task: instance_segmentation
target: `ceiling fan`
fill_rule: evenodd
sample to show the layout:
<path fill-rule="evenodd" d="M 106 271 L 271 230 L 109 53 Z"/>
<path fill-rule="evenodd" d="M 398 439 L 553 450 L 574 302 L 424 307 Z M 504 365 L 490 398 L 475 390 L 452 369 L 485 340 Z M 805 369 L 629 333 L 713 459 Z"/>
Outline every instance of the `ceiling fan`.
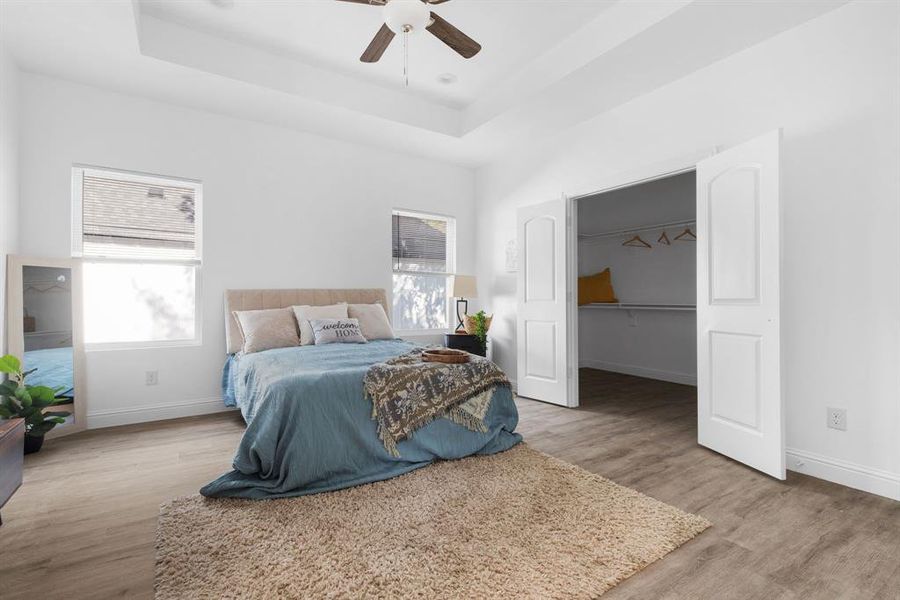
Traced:
<path fill-rule="evenodd" d="M 430 5 L 441 4 L 450 0 L 338 0 L 345 2 L 374 5 L 383 7 L 384 23 L 359 59 L 363 62 L 373 63 L 379 60 L 396 34 L 408 34 L 426 30 L 466 59 L 474 57 L 481 49 L 481 45 L 429 9 Z"/>

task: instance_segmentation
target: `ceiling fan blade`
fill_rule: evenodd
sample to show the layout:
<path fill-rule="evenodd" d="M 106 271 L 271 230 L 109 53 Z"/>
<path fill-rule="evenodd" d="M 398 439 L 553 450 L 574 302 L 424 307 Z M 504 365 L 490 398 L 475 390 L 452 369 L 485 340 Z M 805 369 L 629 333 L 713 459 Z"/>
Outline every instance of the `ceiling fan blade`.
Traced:
<path fill-rule="evenodd" d="M 427 4 L 440 4 L 450 1 L 448 0 L 422 0 Z"/>
<path fill-rule="evenodd" d="M 354 3 L 364 4 L 368 4 L 378 6 L 382 6 L 385 4 L 385 0 L 338 0 L 338 1 Z M 442 0 L 445 1 L 447 0 Z"/>
<path fill-rule="evenodd" d="M 435 13 L 431 11 L 431 17 L 433 21 L 426 29 L 448 46 L 465 58 L 470 58 L 476 55 L 481 49 L 481 45 L 476 42 L 465 34 Z"/>
<path fill-rule="evenodd" d="M 363 62 L 370 63 L 377 62 L 381 57 L 396 34 L 384 23 L 359 59 Z"/>

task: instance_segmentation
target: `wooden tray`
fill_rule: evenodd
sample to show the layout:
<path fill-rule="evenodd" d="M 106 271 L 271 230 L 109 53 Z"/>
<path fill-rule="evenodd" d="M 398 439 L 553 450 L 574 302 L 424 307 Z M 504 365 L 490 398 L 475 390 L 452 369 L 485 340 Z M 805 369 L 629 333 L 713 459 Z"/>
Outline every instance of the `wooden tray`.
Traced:
<path fill-rule="evenodd" d="M 460 364 L 469 362 L 470 358 L 469 353 L 458 350 L 442 348 L 443 349 L 432 349 L 424 350 L 422 356 L 423 361 L 428 362 L 436 362 L 452 364 Z"/>

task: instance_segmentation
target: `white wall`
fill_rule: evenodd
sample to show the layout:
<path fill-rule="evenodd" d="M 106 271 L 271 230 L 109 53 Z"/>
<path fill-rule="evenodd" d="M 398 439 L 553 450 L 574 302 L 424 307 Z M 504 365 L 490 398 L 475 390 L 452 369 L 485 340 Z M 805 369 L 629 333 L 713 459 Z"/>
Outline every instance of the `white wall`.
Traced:
<path fill-rule="evenodd" d="M 397 207 L 450 214 L 457 218 L 458 266 L 462 272 L 473 272 L 473 175 L 469 170 L 316 136 L 121 95 L 27 73 L 22 77 L 21 212 L 21 253 L 29 255 L 64 257 L 70 254 L 71 166 L 80 163 L 203 180 L 202 347 L 89 352 L 86 359 L 89 426 L 98 426 L 203 412 L 220 408 L 220 374 L 224 358 L 223 291 L 227 288 L 282 287 L 391 287 L 391 208 Z M 159 370 L 159 386 L 144 386 L 146 370 Z"/>
<path fill-rule="evenodd" d="M 692 311 L 632 311 L 586 306 L 578 309 L 579 366 L 595 368 L 687 384 L 696 384 L 696 313 Z M 610 267 L 614 292 L 621 302 L 672 304 L 696 304 L 696 242 L 675 239 L 686 229 L 682 226 L 639 233 L 652 248 L 621 245 L 632 236 L 580 237 L 578 245 L 578 276 L 589 275 Z M 696 219 L 696 176 L 691 172 L 577 200 L 579 236 Z M 664 230 L 671 243 L 667 246 L 657 241 Z"/>
<path fill-rule="evenodd" d="M 18 164 L 19 126 L 18 116 L 19 108 L 19 72 L 14 60 L 5 47 L 0 42 L 0 355 L 5 354 L 7 349 L 5 324 L 6 310 L 6 271 L 7 255 L 16 253 L 18 249 L 18 215 L 19 197 Z"/>
<path fill-rule="evenodd" d="M 612 110 L 533 148 L 523 148 L 477 173 L 479 280 L 487 297 L 480 303 L 497 314 L 492 330 L 497 361 L 515 377 L 515 275 L 504 272 L 504 244 L 515 235 L 515 208 L 558 197 L 562 191 L 575 195 L 595 190 L 612 175 L 690 155 L 717 145 L 731 145 L 778 127 L 784 127 L 782 171 L 783 231 L 783 300 L 782 307 L 784 382 L 789 467 L 900 498 L 900 259 L 900 53 L 897 3 L 857 1 Z M 848 431 L 842 432 L 825 428 L 826 406 L 848 409 Z"/>

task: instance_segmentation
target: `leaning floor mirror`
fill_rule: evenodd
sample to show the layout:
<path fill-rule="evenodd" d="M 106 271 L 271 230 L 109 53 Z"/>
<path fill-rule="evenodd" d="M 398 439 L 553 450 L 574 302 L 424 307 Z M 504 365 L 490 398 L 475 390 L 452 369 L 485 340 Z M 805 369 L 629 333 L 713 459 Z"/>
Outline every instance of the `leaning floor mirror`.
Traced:
<path fill-rule="evenodd" d="M 45 386 L 55 389 L 58 401 L 43 412 L 69 412 L 63 423 L 58 424 L 46 434 L 47 439 L 81 431 L 86 427 L 86 405 L 83 394 L 83 348 L 81 336 L 81 262 L 76 259 L 52 259 L 9 256 L 7 268 L 7 304 L 6 327 L 9 353 L 19 358 L 24 371 L 32 371 L 25 377 L 28 385 Z"/>

